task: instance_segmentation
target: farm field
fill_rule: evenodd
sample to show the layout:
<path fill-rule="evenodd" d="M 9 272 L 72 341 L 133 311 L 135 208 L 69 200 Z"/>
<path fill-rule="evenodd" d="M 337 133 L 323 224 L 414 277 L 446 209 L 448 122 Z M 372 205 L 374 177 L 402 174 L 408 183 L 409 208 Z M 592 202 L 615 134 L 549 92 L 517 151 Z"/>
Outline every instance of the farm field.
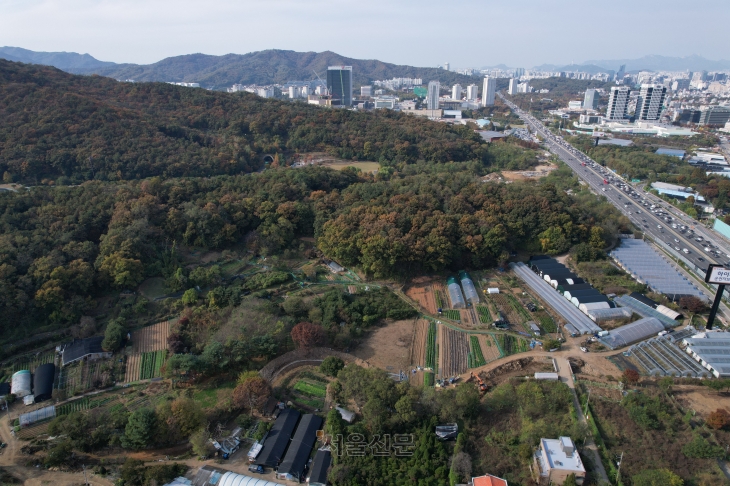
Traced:
<path fill-rule="evenodd" d="M 480 322 L 483 324 L 491 324 L 495 321 L 491 314 L 489 308 L 485 305 L 480 305 L 476 307 Z"/>
<path fill-rule="evenodd" d="M 426 344 L 425 361 L 425 367 L 435 371 L 437 360 L 436 361 L 437 350 L 437 327 L 435 322 L 429 322 Z"/>
<path fill-rule="evenodd" d="M 462 327 L 475 328 L 479 325 L 479 321 L 475 321 L 476 312 L 471 308 L 465 309 L 460 310 L 460 320 Z"/>
<path fill-rule="evenodd" d="M 0 373 L 1 381 L 9 381 L 10 378 L 15 372 L 23 370 L 29 370 L 32 374 L 36 368 L 43 364 L 49 363 L 53 363 L 57 354 L 53 350 L 45 352 L 23 356 L 13 362 L 6 364 L 4 368 Z"/>
<path fill-rule="evenodd" d="M 149 367 L 148 361 L 143 361 L 144 357 L 144 353 L 151 353 L 167 349 L 167 338 L 170 332 L 171 321 L 165 321 L 137 330 L 132 333 L 131 344 L 127 348 L 125 352 L 127 356 L 127 367 L 124 382 L 128 383 L 142 379 L 143 374 L 147 375 L 142 367 L 146 366 Z M 157 371 L 159 374 L 159 367 Z"/>
<path fill-rule="evenodd" d="M 461 322 L 461 313 L 459 310 L 453 309 L 443 309 L 443 316 L 447 319 L 449 319 L 457 322 Z"/>
<path fill-rule="evenodd" d="M 496 340 L 503 353 L 504 356 L 530 351 L 529 342 L 523 338 L 508 334 L 496 334 Z"/>
<path fill-rule="evenodd" d="M 426 344 L 429 327 L 429 321 L 422 319 L 418 319 L 415 325 L 414 334 L 411 350 L 411 364 L 414 366 L 418 366 L 425 367 Z"/>
<path fill-rule="evenodd" d="M 500 358 L 501 354 L 499 349 L 496 344 L 494 337 L 490 334 L 478 334 L 477 337 L 479 341 L 486 363 L 493 361 Z"/>
<path fill-rule="evenodd" d="M 465 373 L 468 368 L 468 356 L 470 351 L 468 335 L 463 332 L 456 331 L 441 324 L 439 327 L 439 340 L 440 344 L 439 363 L 439 376 L 444 379 Z"/>
<path fill-rule="evenodd" d="M 469 337 L 470 341 L 470 353 L 468 367 L 473 368 L 482 366 L 486 364 L 482 351 L 480 343 L 477 336 L 472 335 Z"/>
<path fill-rule="evenodd" d="M 152 352 L 146 352 L 141 354 L 141 363 L 140 365 L 141 369 L 139 379 L 149 379 L 161 376 L 161 368 L 165 361 L 167 356 L 167 350 L 163 350 L 165 349 Z"/>
<path fill-rule="evenodd" d="M 556 324 L 550 315 L 546 311 L 542 310 L 535 313 L 535 317 L 537 320 L 542 330 L 546 333 L 557 333 L 558 329 Z"/>
<path fill-rule="evenodd" d="M 296 373 L 291 376 L 291 380 L 288 393 L 288 399 L 298 405 L 313 409 L 323 409 L 329 380 L 314 369 L 310 369 Z"/>

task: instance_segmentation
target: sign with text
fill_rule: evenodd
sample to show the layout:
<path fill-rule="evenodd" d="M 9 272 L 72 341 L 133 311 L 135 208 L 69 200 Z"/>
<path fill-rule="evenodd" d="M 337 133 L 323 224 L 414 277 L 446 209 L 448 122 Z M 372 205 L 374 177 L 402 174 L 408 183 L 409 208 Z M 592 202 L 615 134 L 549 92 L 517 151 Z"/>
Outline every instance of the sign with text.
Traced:
<path fill-rule="evenodd" d="M 705 280 L 708 283 L 722 285 L 730 285 L 730 269 L 729 269 L 722 265 L 716 265 L 712 264 L 708 269 Z"/>

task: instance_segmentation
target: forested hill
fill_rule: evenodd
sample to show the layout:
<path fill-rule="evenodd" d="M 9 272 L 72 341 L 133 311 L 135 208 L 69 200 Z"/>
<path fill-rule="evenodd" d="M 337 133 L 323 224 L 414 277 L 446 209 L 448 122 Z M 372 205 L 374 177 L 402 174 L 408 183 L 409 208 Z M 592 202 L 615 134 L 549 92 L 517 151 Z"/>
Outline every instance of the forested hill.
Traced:
<path fill-rule="evenodd" d="M 417 67 L 388 63 L 377 60 L 365 60 L 349 58 L 330 51 L 320 52 L 300 52 L 285 50 L 265 50 L 244 54 L 208 55 L 200 53 L 170 57 L 149 65 L 104 63 L 88 56 L 71 53 L 43 53 L 14 48 L 0 48 L 0 58 L 49 65 L 77 74 L 97 74 L 123 80 L 128 79 L 147 82 L 152 81 L 199 82 L 203 87 L 222 88 L 236 83 L 247 84 L 282 84 L 292 81 L 316 80 L 315 70 L 324 80 L 328 65 L 352 65 L 355 86 L 370 83 L 375 80 L 403 77 L 422 78 L 425 83 L 434 79 L 448 85 L 460 83 L 464 86 L 473 83 L 479 84 L 480 76 L 467 76 L 437 68 Z"/>
<path fill-rule="evenodd" d="M 384 165 L 408 164 L 421 160 L 434 162 L 480 160 L 486 153 L 482 140 L 471 130 L 385 110 L 367 113 L 325 109 L 305 104 L 263 99 L 247 93 L 227 93 L 180 87 L 162 83 L 121 83 L 105 77 L 72 75 L 49 67 L 0 60 L 0 174 L 15 182 L 38 183 L 45 179 L 67 178 L 66 182 L 136 179 L 154 176 L 201 176 L 250 172 L 261 168 L 263 154 L 280 154 L 281 159 L 296 152 L 325 151 L 340 158 L 377 161 Z"/>

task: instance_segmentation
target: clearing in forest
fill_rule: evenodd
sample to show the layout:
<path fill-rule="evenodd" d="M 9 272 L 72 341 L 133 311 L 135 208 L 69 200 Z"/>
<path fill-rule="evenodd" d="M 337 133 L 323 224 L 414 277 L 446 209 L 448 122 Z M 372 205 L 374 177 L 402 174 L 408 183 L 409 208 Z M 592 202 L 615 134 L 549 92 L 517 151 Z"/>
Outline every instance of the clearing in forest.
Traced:
<path fill-rule="evenodd" d="M 432 315 L 437 313 L 437 307 L 431 282 L 423 278 L 419 278 L 412 281 L 410 286 L 405 291 L 406 296 L 417 302 L 421 308 L 423 308 L 425 312 Z"/>

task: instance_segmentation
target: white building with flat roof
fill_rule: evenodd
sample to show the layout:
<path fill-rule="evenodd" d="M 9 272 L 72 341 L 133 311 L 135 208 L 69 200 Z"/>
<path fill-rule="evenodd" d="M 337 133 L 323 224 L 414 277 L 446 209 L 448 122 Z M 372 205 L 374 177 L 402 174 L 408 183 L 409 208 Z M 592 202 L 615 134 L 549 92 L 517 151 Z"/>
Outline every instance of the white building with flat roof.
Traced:
<path fill-rule="evenodd" d="M 494 105 L 495 100 L 496 84 L 496 78 L 488 76 L 486 76 L 483 83 L 482 106 L 490 106 Z"/>
<path fill-rule="evenodd" d="M 476 101 L 478 97 L 478 87 L 476 84 L 472 84 L 467 87 L 467 101 Z"/>
<path fill-rule="evenodd" d="M 439 110 L 439 103 L 440 85 L 439 81 L 430 81 L 428 85 L 427 102 L 427 106 L 428 110 Z"/>
<path fill-rule="evenodd" d="M 660 84 L 642 84 L 636 107 L 635 118 L 638 121 L 652 121 L 659 120 L 663 107 L 664 100 L 666 95 L 667 88 Z"/>
<path fill-rule="evenodd" d="M 563 484 L 570 474 L 574 474 L 578 485 L 582 484 L 586 475 L 586 469 L 574 444 L 570 437 L 560 437 L 557 439 L 540 439 L 540 446 L 535 455 L 535 459 L 536 471 L 539 476 L 539 482 L 542 484 Z"/>
<path fill-rule="evenodd" d="M 461 100 L 462 96 L 463 89 L 461 85 L 457 83 L 457 84 L 453 85 L 452 90 L 452 94 L 451 98 L 454 100 Z"/>
<path fill-rule="evenodd" d="M 512 95 L 517 94 L 517 86 L 519 83 L 518 79 L 512 78 L 509 81 L 508 94 Z"/>

